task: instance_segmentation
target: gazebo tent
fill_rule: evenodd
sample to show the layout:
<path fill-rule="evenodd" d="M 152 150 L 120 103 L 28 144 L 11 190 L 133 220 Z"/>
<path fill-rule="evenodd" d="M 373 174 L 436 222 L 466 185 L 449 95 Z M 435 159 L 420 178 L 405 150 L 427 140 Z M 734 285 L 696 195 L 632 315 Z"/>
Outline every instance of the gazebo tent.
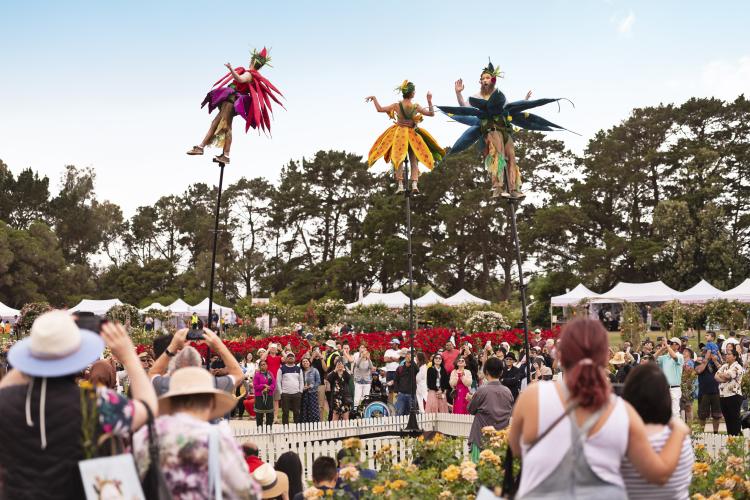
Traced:
<path fill-rule="evenodd" d="M 400 308 L 409 304 L 409 297 L 400 291 L 389 293 L 370 293 L 357 302 L 347 304 L 346 307 L 350 309 L 359 306 L 367 306 L 371 305 L 382 304 L 390 308 Z"/>
<path fill-rule="evenodd" d="M 467 304 L 474 304 L 489 305 L 490 301 L 476 297 L 464 289 L 463 289 L 458 292 L 452 296 L 444 300 L 444 304 L 452 306 L 455 306 Z"/>
<path fill-rule="evenodd" d="M 592 291 L 582 284 L 579 284 L 573 289 L 561 295 L 551 297 L 551 307 L 561 307 L 579 304 L 582 300 L 589 299 L 593 299 L 599 297 L 599 294 Z"/>
<path fill-rule="evenodd" d="M 171 304 L 167 306 L 166 305 L 167 309 L 171 311 L 173 315 L 182 316 L 189 315 L 192 313 L 191 306 L 181 299 L 177 299 Z"/>
<path fill-rule="evenodd" d="M 15 309 L 8 306 L 0 302 L 0 318 L 4 320 L 10 320 L 16 317 L 16 316 L 20 316 L 20 310 Z"/>
<path fill-rule="evenodd" d="M 722 292 L 719 298 L 730 300 L 736 300 L 742 302 L 750 302 L 750 278 L 748 278 L 735 288 Z"/>
<path fill-rule="evenodd" d="M 169 310 L 168 308 L 157 302 L 154 302 L 154 303 L 139 310 L 140 313 L 143 314 L 147 313 L 147 311 L 151 310 L 155 310 L 164 312 Z"/>
<path fill-rule="evenodd" d="M 191 313 L 194 312 L 201 316 L 207 317 L 209 312 L 208 307 L 209 301 L 208 297 L 201 301 L 200 303 L 190 307 Z M 227 313 L 234 315 L 233 309 L 218 304 L 214 302 L 211 307 L 221 316 Z"/>
<path fill-rule="evenodd" d="M 702 279 L 699 283 L 687 290 L 680 293 L 678 299 L 681 303 L 702 303 L 721 298 L 725 292 L 723 292 L 716 288 L 706 281 Z"/>
<path fill-rule="evenodd" d="M 419 307 L 426 307 L 431 305 L 440 304 L 444 303 L 445 299 L 432 290 L 429 290 L 426 294 L 419 298 L 414 301 L 414 306 Z"/>
<path fill-rule="evenodd" d="M 680 298 L 680 292 L 676 291 L 660 281 L 645 283 L 632 283 L 620 282 L 607 292 L 592 300 L 593 303 L 619 303 L 623 302 L 642 303 L 647 303 L 666 302 Z"/>
<path fill-rule="evenodd" d="M 114 306 L 124 304 L 118 299 L 112 299 L 100 300 L 84 299 L 75 306 L 67 310 L 71 313 L 79 312 L 79 311 L 92 313 L 100 316 L 105 314 Z"/>

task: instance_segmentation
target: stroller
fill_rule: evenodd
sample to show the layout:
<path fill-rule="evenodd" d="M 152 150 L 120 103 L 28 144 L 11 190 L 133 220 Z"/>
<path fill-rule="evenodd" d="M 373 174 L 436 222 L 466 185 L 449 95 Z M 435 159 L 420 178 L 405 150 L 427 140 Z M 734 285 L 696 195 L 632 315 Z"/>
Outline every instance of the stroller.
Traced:
<path fill-rule="evenodd" d="M 351 409 L 350 418 L 374 418 L 387 417 L 396 415 L 396 411 L 394 407 L 388 403 L 387 393 L 383 389 L 379 381 L 375 382 L 376 378 L 371 386 L 370 393 L 364 397 L 358 407 Z"/>

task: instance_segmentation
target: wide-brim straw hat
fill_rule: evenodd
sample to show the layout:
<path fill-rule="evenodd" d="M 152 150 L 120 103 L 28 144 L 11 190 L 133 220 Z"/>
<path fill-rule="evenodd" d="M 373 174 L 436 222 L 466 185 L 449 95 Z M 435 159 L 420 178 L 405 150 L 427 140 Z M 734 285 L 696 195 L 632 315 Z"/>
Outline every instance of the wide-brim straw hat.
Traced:
<path fill-rule="evenodd" d="M 214 408 L 208 419 L 215 419 L 227 414 L 236 406 L 236 400 L 234 396 L 222 390 L 215 388 L 213 375 L 205 369 L 198 367 L 185 367 L 177 370 L 172 373 L 169 384 L 169 391 L 159 398 L 159 414 L 172 414 L 172 397 L 205 394 L 213 395 L 214 401 Z"/>
<path fill-rule="evenodd" d="M 625 352 L 621 351 L 618 351 L 609 362 L 610 364 L 614 365 L 618 365 L 625 364 L 626 362 L 625 356 Z"/>
<path fill-rule="evenodd" d="M 252 474 L 253 478 L 262 488 L 262 499 L 274 498 L 286 493 L 288 494 L 289 486 L 288 476 L 283 472 L 275 470 L 270 464 L 266 463 L 256 468 Z"/>
<path fill-rule="evenodd" d="M 104 347 L 104 343 L 100 336 L 91 331 L 79 329 L 69 313 L 60 309 L 41 314 L 33 323 L 29 337 L 15 343 L 8 353 L 8 362 L 22 373 L 35 377 L 57 377 L 74 374 L 81 371 L 101 357 Z"/>

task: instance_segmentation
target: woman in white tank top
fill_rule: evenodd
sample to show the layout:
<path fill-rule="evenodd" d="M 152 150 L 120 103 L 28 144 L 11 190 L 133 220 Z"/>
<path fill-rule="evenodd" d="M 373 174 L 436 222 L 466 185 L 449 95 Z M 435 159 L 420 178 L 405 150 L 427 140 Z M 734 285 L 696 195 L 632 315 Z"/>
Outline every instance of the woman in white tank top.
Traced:
<path fill-rule="evenodd" d="M 513 411 L 509 442 L 514 455 L 522 457 L 522 473 L 517 499 L 590 499 L 625 500 L 627 496 L 620 469 L 623 458 L 627 456 L 641 475 L 649 482 L 661 485 L 669 479 L 679 460 L 683 439 L 690 431 L 679 419 L 671 422 L 672 433 L 659 454 L 651 449 L 642 419 L 627 402 L 613 395 L 605 371 L 608 361 L 608 335 L 599 321 L 578 318 L 563 329 L 558 347 L 558 359 L 565 372 L 564 381 L 538 382 L 521 393 Z M 537 438 L 546 432 L 544 436 L 537 442 Z"/>

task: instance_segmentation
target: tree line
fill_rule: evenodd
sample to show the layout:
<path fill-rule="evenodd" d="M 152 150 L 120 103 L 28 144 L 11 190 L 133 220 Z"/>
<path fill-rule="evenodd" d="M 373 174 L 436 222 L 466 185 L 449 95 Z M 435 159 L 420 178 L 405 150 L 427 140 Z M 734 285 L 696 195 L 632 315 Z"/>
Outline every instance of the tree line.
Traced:
<path fill-rule="evenodd" d="M 625 121 L 595 134 L 582 154 L 572 153 L 556 136 L 520 131 L 515 136 L 517 156 L 528 196 L 517 216 L 531 292 L 542 312 L 545 299 L 581 282 L 600 292 L 620 281 L 662 280 L 681 290 L 704 278 L 720 288 L 741 283 L 750 268 L 750 211 L 747 207 L 750 179 L 750 105 L 742 95 L 732 102 L 694 98 L 682 104 L 635 109 Z M 50 191 L 50 180 L 28 168 L 15 175 L 0 160 L 0 301 L 15 307 L 42 299 L 57 305 L 71 305 L 85 297 L 114 297 L 141 306 L 156 300 L 167 304 L 179 296 L 195 303 L 207 295 L 217 187 L 200 183 L 190 184 L 182 194 L 168 194 L 126 218 L 117 204 L 97 198 L 95 170 L 66 166 L 56 196 Z M 217 261 L 217 300 L 232 303 L 245 295 L 274 296 L 280 301 L 299 304 L 327 297 L 355 301 L 360 289 L 407 290 L 404 199 L 395 192 L 392 172 L 373 174 L 359 155 L 343 151 L 320 151 L 310 158 L 288 161 L 275 183 L 261 177 L 243 178 L 227 187 L 222 196 Z M 430 287 L 446 295 L 464 288 L 488 299 L 503 300 L 514 298 L 514 249 L 509 228 L 507 201 L 490 198 L 488 177 L 477 150 L 448 157 L 420 179 L 421 192 L 412 199 L 414 274 L 419 294 Z"/>

